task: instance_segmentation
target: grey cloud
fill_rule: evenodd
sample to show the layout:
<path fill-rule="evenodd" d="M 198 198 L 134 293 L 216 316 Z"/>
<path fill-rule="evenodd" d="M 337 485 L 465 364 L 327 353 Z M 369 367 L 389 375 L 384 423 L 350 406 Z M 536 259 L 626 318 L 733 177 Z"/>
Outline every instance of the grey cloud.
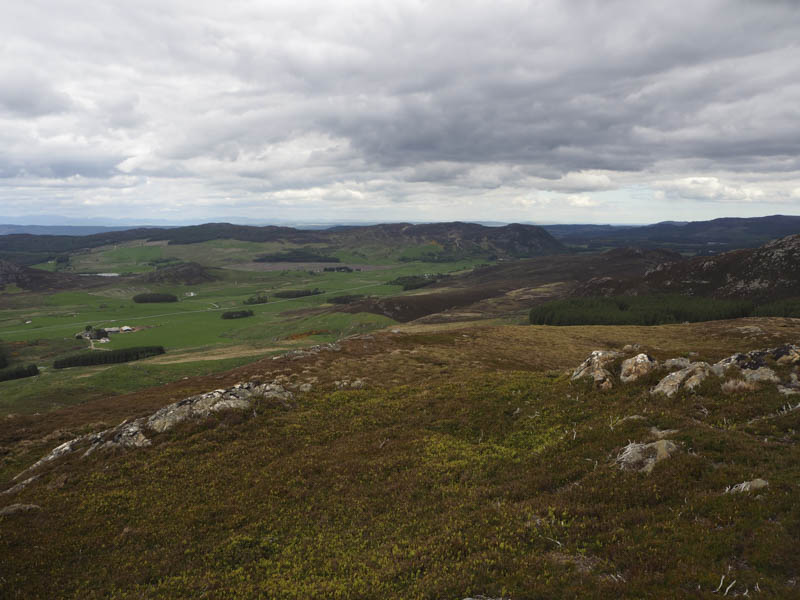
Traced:
<path fill-rule="evenodd" d="M 69 96 L 53 88 L 45 78 L 32 71 L 14 68 L 10 65 L 0 72 L 0 113 L 18 117 L 37 117 L 50 114 L 64 112 L 70 108 L 71 102 Z"/>
<path fill-rule="evenodd" d="M 17 178 L 108 177 L 124 172 L 165 182 L 191 179 L 212 200 L 226 187 L 250 203 L 249 194 L 316 194 L 336 202 L 361 203 L 357 189 L 388 200 L 443 202 L 494 192 L 520 196 L 534 190 L 563 194 L 566 204 L 590 206 L 586 193 L 698 177 L 718 177 L 717 188 L 663 184 L 670 193 L 699 194 L 704 199 L 748 197 L 735 191 L 748 182 L 725 182 L 732 172 L 755 181 L 778 176 L 791 191 L 800 179 L 800 16 L 798 4 L 728 1 L 651 3 L 582 1 L 471 3 L 356 2 L 346 5 L 317 2 L 270 3 L 104 2 L 87 0 L 83 17 L 56 1 L 12 6 L 0 32 L 9 41 L 0 68 L 12 85 L 0 85 L 0 120 L 7 119 L 11 133 L 0 134 L 0 175 Z M 35 64 L 47 65 L 46 74 L 30 75 Z M 776 187 L 774 198 L 789 197 Z"/>

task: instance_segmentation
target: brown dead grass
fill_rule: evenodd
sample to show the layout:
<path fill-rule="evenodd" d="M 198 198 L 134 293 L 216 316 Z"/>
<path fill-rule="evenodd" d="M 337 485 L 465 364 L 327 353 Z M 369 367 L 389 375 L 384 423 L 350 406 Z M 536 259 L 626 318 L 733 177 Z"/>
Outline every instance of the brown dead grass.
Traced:
<path fill-rule="evenodd" d="M 245 346 L 229 346 L 205 351 L 179 354 L 161 355 L 147 360 L 152 364 L 174 364 L 201 361 L 218 360 L 261 355 L 280 350 L 282 349 L 277 347 L 263 348 L 253 348 Z"/>

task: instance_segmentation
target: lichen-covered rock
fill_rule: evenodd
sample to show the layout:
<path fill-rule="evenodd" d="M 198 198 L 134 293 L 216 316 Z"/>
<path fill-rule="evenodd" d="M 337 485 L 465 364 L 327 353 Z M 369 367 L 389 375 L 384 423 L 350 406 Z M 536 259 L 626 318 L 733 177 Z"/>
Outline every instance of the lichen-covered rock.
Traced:
<path fill-rule="evenodd" d="M 34 475 L 29 478 L 23 481 L 4 491 L 0 492 L 0 495 L 15 494 L 22 490 L 34 481 L 40 476 Z"/>
<path fill-rule="evenodd" d="M 761 367 L 757 369 L 748 369 L 742 370 L 742 374 L 747 381 L 754 382 L 779 383 L 780 380 L 776 373 L 771 369 L 767 367 Z"/>
<path fill-rule="evenodd" d="M 800 346 L 794 345 L 787 345 L 777 348 L 773 352 L 773 357 L 779 365 L 795 365 L 800 364 Z"/>
<path fill-rule="evenodd" d="M 711 372 L 711 368 L 709 364 L 705 362 L 696 362 L 691 364 L 687 367 L 667 375 L 649 392 L 653 395 L 663 394 L 668 397 L 674 396 L 678 391 L 682 390 L 691 391 L 706 379 Z"/>
<path fill-rule="evenodd" d="M 0 516 L 8 516 L 20 513 L 23 513 L 41 509 L 41 507 L 37 505 L 31 504 L 13 504 L 0 509 Z"/>
<path fill-rule="evenodd" d="M 765 488 L 769 485 L 767 481 L 759 478 L 753 480 L 740 483 L 726 488 L 725 493 L 739 493 L 748 492 Z"/>
<path fill-rule="evenodd" d="M 643 352 L 631 358 L 622 361 L 620 379 L 624 383 L 630 383 L 648 374 L 658 367 L 658 362 L 654 360 L 648 355 Z"/>
<path fill-rule="evenodd" d="M 622 450 L 615 460 L 615 462 L 621 469 L 649 473 L 652 471 L 656 463 L 668 458 L 678 450 L 677 444 L 670 440 L 663 439 L 650 443 L 641 443 L 631 442 Z"/>
<path fill-rule="evenodd" d="M 613 377 L 607 367 L 615 360 L 624 355 L 616 351 L 604 350 L 595 350 L 574 371 L 571 378 L 573 381 L 585 378 L 591 378 L 595 384 L 602 389 L 609 389 L 614 386 L 612 381 Z"/>
<path fill-rule="evenodd" d="M 691 363 L 690 359 L 683 357 L 678 358 L 672 358 L 667 360 L 663 362 L 663 366 L 668 370 L 671 371 L 683 369 L 689 366 Z"/>

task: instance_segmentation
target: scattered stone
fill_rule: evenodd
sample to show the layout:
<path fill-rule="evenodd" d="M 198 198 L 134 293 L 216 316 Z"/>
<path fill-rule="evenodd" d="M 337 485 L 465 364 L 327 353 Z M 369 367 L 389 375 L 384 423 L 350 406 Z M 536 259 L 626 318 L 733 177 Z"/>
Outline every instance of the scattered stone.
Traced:
<path fill-rule="evenodd" d="M 363 381 L 365 380 L 359 378 L 354 381 L 349 386 L 353 389 L 362 389 L 366 387 L 366 381 Z"/>
<path fill-rule="evenodd" d="M 654 360 L 648 355 L 643 352 L 631 358 L 627 359 L 622 362 L 620 380 L 624 383 L 630 383 L 648 374 L 658 367 L 658 362 Z"/>
<path fill-rule="evenodd" d="M 664 361 L 663 365 L 670 371 L 672 371 L 686 368 L 692 363 L 688 358 L 682 357 L 680 358 L 674 358 Z"/>
<path fill-rule="evenodd" d="M 711 368 L 709 364 L 704 362 L 697 362 L 691 364 L 687 367 L 667 375 L 650 391 L 651 395 L 663 394 L 668 397 L 672 397 L 681 389 L 691 391 L 704 381 L 711 372 Z"/>
<path fill-rule="evenodd" d="M 729 486 L 726 488 L 724 493 L 739 493 L 748 492 L 765 488 L 769 485 L 767 481 L 759 478 L 753 480 L 740 483 L 733 486 Z"/>
<path fill-rule="evenodd" d="M 743 326 L 734 328 L 734 330 L 737 330 L 744 335 L 753 335 L 751 336 L 760 335 L 765 335 L 766 333 L 761 327 L 753 325 L 748 326 Z"/>
<path fill-rule="evenodd" d="M 37 505 L 31 504 L 13 504 L 0 509 L 0 516 L 7 516 L 41 509 L 41 507 Z"/>
<path fill-rule="evenodd" d="M 606 390 L 613 388 L 613 377 L 611 373 L 607 368 L 613 361 L 622 356 L 620 352 L 605 350 L 595 350 L 588 356 L 580 366 L 575 369 L 571 378 L 573 381 L 584 378 L 591 378 L 600 389 Z"/>
<path fill-rule="evenodd" d="M 650 432 L 656 439 L 661 440 L 671 435 L 678 433 L 678 429 L 673 429 L 661 430 L 654 426 L 650 428 Z"/>
<path fill-rule="evenodd" d="M 302 383 L 298 388 L 299 392 L 305 393 L 310 392 L 312 389 L 312 384 L 308 383 Z"/>
<path fill-rule="evenodd" d="M 773 370 L 767 367 L 761 367 L 756 369 L 746 369 L 742 371 L 742 373 L 746 380 L 752 382 L 780 383 L 780 379 Z"/>
<path fill-rule="evenodd" d="M 651 443 L 642 443 L 630 442 L 620 453 L 614 461 L 621 469 L 649 473 L 653 470 L 655 464 L 669 457 L 678 450 L 678 446 L 670 440 L 661 440 Z"/>
<path fill-rule="evenodd" d="M 793 345 L 785 345 L 774 350 L 773 357 L 779 365 L 795 365 L 800 364 L 800 347 Z"/>
<path fill-rule="evenodd" d="M 642 348 L 641 344 L 635 343 L 633 344 L 627 344 L 622 348 L 622 352 L 627 354 L 628 353 L 639 352 Z"/>
<path fill-rule="evenodd" d="M 33 475 L 33 476 L 23 481 L 4 491 L 0 492 L 0 495 L 14 494 L 22 490 L 39 477 L 38 475 Z"/>
<path fill-rule="evenodd" d="M 800 390 L 793 387 L 786 386 L 782 385 L 778 385 L 777 388 L 780 393 L 784 395 L 791 395 L 800 394 Z"/>
<path fill-rule="evenodd" d="M 630 415 L 620 419 L 619 423 L 623 423 L 627 421 L 633 421 L 646 420 L 646 417 L 641 415 L 635 414 L 634 415 Z"/>

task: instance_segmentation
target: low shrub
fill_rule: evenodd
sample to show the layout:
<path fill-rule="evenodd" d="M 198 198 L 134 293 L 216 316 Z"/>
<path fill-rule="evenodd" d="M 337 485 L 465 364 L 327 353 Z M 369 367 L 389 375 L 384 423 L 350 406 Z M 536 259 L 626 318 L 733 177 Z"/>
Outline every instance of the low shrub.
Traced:
<path fill-rule="evenodd" d="M 243 301 L 243 304 L 248 305 L 252 305 L 268 303 L 268 296 L 260 294 L 252 296 Z"/>
<path fill-rule="evenodd" d="M 0 371 L 0 381 L 5 381 L 29 377 L 40 374 L 38 368 L 35 364 L 24 366 L 22 366 Z"/>
<path fill-rule="evenodd" d="M 85 366 L 128 362 L 166 353 L 163 346 L 143 346 L 120 349 L 109 351 L 91 351 L 73 355 L 54 361 L 53 368 L 58 369 L 79 366 Z"/>
<path fill-rule="evenodd" d="M 158 303 L 177 302 L 178 299 L 175 295 L 163 293 L 144 293 L 133 296 L 133 301 L 136 303 Z"/>

